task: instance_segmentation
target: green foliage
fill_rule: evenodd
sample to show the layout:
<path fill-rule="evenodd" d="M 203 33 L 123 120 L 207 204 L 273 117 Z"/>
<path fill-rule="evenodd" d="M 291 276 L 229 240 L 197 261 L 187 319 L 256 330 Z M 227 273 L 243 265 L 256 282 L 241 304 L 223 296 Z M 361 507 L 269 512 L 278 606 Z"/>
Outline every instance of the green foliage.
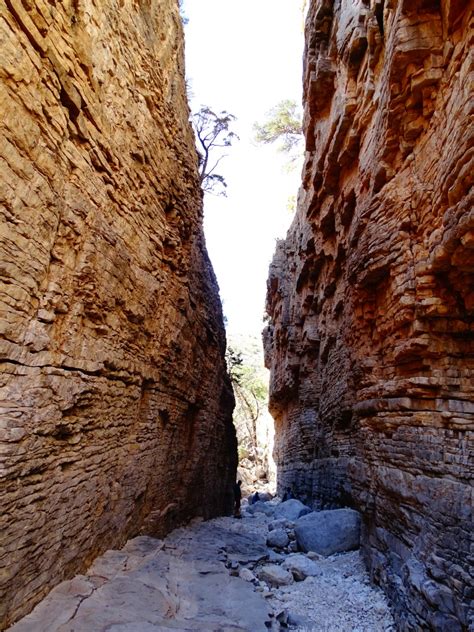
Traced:
<path fill-rule="evenodd" d="M 197 149 L 199 158 L 199 169 L 201 184 L 204 191 L 218 195 L 226 195 L 225 191 L 227 184 L 224 177 L 215 171 L 221 161 L 226 155 L 221 151 L 231 146 L 234 141 L 238 139 L 238 135 L 229 128 L 236 119 L 235 116 L 225 111 L 216 113 L 207 106 L 202 106 L 200 110 L 192 115 L 192 123 L 198 145 Z"/>
<path fill-rule="evenodd" d="M 259 417 L 263 412 L 267 404 L 268 398 L 268 392 L 267 377 L 263 368 L 260 346 L 256 339 L 245 340 L 234 340 L 229 344 L 226 353 L 227 366 L 233 386 L 236 399 L 236 406 L 234 418 L 240 437 L 247 436 L 252 445 L 256 445 L 256 424 Z"/>
<path fill-rule="evenodd" d="M 286 207 L 289 213 L 295 213 L 297 205 L 297 200 L 296 195 L 292 195 L 288 197 Z"/>
<path fill-rule="evenodd" d="M 229 344 L 226 350 L 226 359 L 228 371 L 231 378 L 232 384 L 240 384 L 242 379 L 243 361 L 242 352 L 235 349 Z"/>
<path fill-rule="evenodd" d="M 233 418 L 237 436 L 239 461 L 244 469 L 242 473 L 244 477 L 249 476 L 255 479 L 259 478 L 262 472 L 269 472 L 269 450 L 267 444 L 271 440 L 270 435 L 268 404 L 268 371 L 264 368 L 262 342 L 258 336 L 235 334 L 230 338 L 226 354 L 228 369 L 232 381 L 236 402 Z"/>
<path fill-rule="evenodd" d="M 260 144 L 268 144 L 280 141 L 279 150 L 289 154 L 298 147 L 302 140 L 302 128 L 301 115 L 296 102 L 292 100 L 284 100 L 279 103 L 267 113 L 267 118 L 263 124 L 254 123 L 255 141 Z"/>
<path fill-rule="evenodd" d="M 238 455 L 239 461 L 243 461 L 241 460 L 248 458 L 250 453 L 247 447 L 241 444 L 239 444 L 238 449 Z"/>

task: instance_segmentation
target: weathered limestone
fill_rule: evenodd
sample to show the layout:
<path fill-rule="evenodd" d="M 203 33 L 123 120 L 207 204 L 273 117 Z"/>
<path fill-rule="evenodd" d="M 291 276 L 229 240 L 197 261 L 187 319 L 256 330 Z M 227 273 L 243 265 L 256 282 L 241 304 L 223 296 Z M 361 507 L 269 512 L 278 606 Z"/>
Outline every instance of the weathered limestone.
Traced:
<path fill-rule="evenodd" d="M 467 630 L 473 623 L 470 550 L 473 544 L 474 313 L 473 108 L 473 2 L 440 2 L 436 0 L 313 0 L 308 13 L 304 73 L 306 158 L 297 214 L 286 240 L 279 243 L 269 275 L 267 309 L 271 321 L 265 333 L 266 359 L 271 372 L 271 408 L 276 424 L 276 453 L 280 491 L 290 484 L 319 508 L 353 505 L 363 513 L 363 546 L 373 577 L 385 587 L 393 602 L 401 630 Z"/>
<path fill-rule="evenodd" d="M 97 559 L 86 575 L 80 575 L 59 585 L 28 615 L 11 628 L 10 632 L 162 632 L 166 630 L 200 631 L 265 632 L 271 609 L 260 594 L 254 591 L 251 584 L 231 575 L 217 555 L 218 547 L 232 542 L 233 534 L 230 529 L 219 528 L 210 521 L 178 530 L 162 541 L 151 538 L 134 538 L 120 551 L 110 550 Z"/>
<path fill-rule="evenodd" d="M 313 561 L 301 553 L 289 555 L 282 564 L 283 568 L 289 570 L 293 575 L 295 581 L 303 581 L 310 576 L 317 576 L 321 574 L 321 571 L 318 565 Z"/>
<path fill-rule="evenodd" d="M 267 546 L 278 548 L 283 548 L 288 545 L 289 539 L 286 530 L 282 528 L 271 530 L 270 531 L 266 539 Z"/>
<path fill-rule="evenodd" d="M 289 629 L 285 622 L 312 630 L 324 629 L 361 630 L 365 632 L 394 632 L 393 622 L 385 597 L 380 589 L 370 585 L 358 553 L 350 553 L 312 561 L 304 554 L 280 556 L 278 561 L 274 560 L 275 554 L 263 545 L 268 519 L 263 513 L 258 516 L 239 520 L 223 517 L 204 522 L 195 520 L 185 527 L 177 529 L 162 540 L 145 537 L 133 538 L 120 550 L 110 550 L 96 560 L 86 574 L 61 583 L 28 615 L 14 625 L 8 632 L 164 632 L 168 629 L 183 632 L 253 632 L 269 630 L 279 632 Z M 262 555 L 252 560 L 245 557 L 246 550 L 254 551 L 260 546 Z M 235 551 L 244 553 L 239 563 L 235 559 Z M 266 578 L 259 581 L 257 574 Z"/>
<path fill-rule="evenodd" d="M 318 511 L 307 514 L 298 519 L 295 524 L 295 534 L 299 549 L 306 552 L 313 551 L 321 555 L 326 555 L 358 549 L 360 545 L 360 533 L 361 521 L 360 514 L 352 509 L 346 508 Z"/>
<path fill-rule="evenodd" d="M 294 521 L 303 516 L 311 512 L 310 508 L 306 506 L 302 503 L 296 499 L 290 499 L 283 502 L 276 507 L 274 513 L 277 518 L 284 518 L 290 521 Z"/>
<path fill-rule="evenodd" d="M 224 335 L 215 279 L 205 249 L 201 225 L 202 213 L 196 157 L 185 95 L 181 23 L 176 1 L 65 0 L 61 2 L 7 0 L 0 4 L 0 207 L 2 216 L 0 250 L 1 445 L 0 578 L 0 627 L 28 611 L 55 583 L 85 569 L 99 553 L 139 533 L 158 535 L 194 515 L 209 516 L 225 510 L 236 465 L 235 433 L 231 424 L 232 397 L 224 366 Z"/>

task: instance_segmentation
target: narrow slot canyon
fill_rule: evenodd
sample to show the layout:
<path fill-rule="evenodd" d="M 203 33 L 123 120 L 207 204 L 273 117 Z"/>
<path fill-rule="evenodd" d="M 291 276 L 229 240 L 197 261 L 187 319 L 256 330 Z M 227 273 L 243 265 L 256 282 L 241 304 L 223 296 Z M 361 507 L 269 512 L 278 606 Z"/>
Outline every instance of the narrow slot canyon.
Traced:
<path fill-rule="evenodd" d="M 287 0 L 219 9 L 231 17 L 219 26 L 219 37 L 244 46 L 257 33 L 256 79 L 245 75 L 244 51 L 236 51 L 241 74 L 232 67 L 224 81 L 211 22 L 207 34 L 191 30 L 201 8 L 189 0 L 5 0 L 0 3 L 0 338 L 2 372 L 0 390 L 0 630 L 15 632 L 306 631 L 317 632 L 474 632 L 474 456 L 474 125 L 474 2 L 470 0 L 308 0 L 292 12 L 304 25 L 300 48 L 278 32 L 278 51 L 267 48 L 273 23 L 260 23 L 257 17 L 274 10 L 285 27 Z M 221 149 L 241 168 L 235 184 L 220 175 L 222 154 L 209 162 L 196 111 L 215 117 L 184 69 L 203 65 L 217 94 L 231 83 L 247 106 L 256 87 L 271 94 L 286 72 L 280 60 L 298 53 L 303 94 L 302 123 L 277 133 L 300 149 L 284 232 L 272 233 L 272 206 L 288 185 L 265 147 L 260 155 L 241 130 L 266 130 L 243 115 L 235 134 L 233 114 L 220 113 Z M 250 282 L 265 256 L 263 242 L 272 246 L 265 292 L 256 300 Z M 238 230 L 223 210 L 234 196 L 242 214 Z M 259 332 L 245 335 L 247 302 L 258 316 Z M 220 256 L 233 268 L 229 290 L 220 279 Z M 244 223 L 263 206 L 258 226 Z M 237 295 L 237 276 L 243 279 L 243 293 Z M 227 198 L 210 196 L 219 186 Z"/>

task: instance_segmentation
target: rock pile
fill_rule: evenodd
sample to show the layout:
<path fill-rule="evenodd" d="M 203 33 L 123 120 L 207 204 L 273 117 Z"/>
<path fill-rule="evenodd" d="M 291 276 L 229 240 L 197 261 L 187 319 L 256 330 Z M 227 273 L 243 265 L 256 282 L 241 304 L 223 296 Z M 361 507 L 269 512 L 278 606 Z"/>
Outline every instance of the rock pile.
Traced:
<path fill-rule="evenodd" d="M 219 518 L 206 522 L 195 520 L 188 527 L 177 529 L 163 540 L 141 537 L 131 540 L 121 551 L 109 551 L 96 561 L 86 574 L 62 583 L 28 616 L 11 628 L 9 632 L 155 632 L 167 630 L 219 632 L 256 632 L 290 630 L 325 632 L 329 630 L 376 632 L 394 632 L 393 621 L 382 592 L 370 585 L 358 553 L 354 552 L 324 557 L 314 553 L 292 553 L 285 547 L 268 548 L 265 542 L 268 533 L 274 532 L 272 518 L 264 512 L 251 513 L 244 508 L 242 520 Z M 284 528 L 290 539 L 295 525 L 286 520 Z M 276 504 L 268 503 L 270 512 L 275 514 Z"/>
<path fill-rule="evenodd" d="M 374 632 L 394 632 L 395 626 L 382 591 L 372 586 L 358 552 L 344 552 L 359 547 L 360 529 L 360 518 L 357 512 L 348 509 L 320 512 L 313 512 L 300 501 L 294 499 L 281 503 L 274 501 L 257 506 L 243 507 L 244 520 L 233 527 L 237 530 L 250 533 L 255 537 L 267 528 L 266 544 L 273 549 L 266 558 L 251 563 L 240 569 L 240 576 L 253 583 L 255 590 L 261 593 L 273 607 L 272 629 L 290 629 L 315 632 L 334 630 Z M 330 544 L 340 552 L 336 555 L 327 550 L 321 554 L 314 551 L 312 546 L 305 547 L 306 553 L 302 552 L 306 533 L 305 525 L 310 527 L 311 535 L 320 532 L 321 538 L 314 543 L 317 548 L 322 540 L 326 546 L 330 538 L 329 524 L 334 525 L 334 536 Z M 303 537 L 298 538 L 298 524 L 302 529 Z M 277 516 L 290 515 L 294 520 Z"/>

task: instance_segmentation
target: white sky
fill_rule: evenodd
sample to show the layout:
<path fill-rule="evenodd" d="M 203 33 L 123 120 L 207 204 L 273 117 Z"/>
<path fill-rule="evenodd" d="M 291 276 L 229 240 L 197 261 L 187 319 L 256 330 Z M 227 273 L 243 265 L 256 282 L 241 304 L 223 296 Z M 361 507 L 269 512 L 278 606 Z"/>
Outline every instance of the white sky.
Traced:
<path fill-rule="evenodd" d="M 219 166 L 218 172 L 225 176 L 228 185 L 227 198 L 205 195 L 205 230 L 207 246 L 218 280 L 230 332 L 259 334 L 262 327 L 268 267 L 273 255 L 276 238 L 284 237 L 292 217 L 287 208 L 288 196 L 297 194 L 300 178 L 299 170 L 288 175 L 282 167 L 286 159 L 271 146 L 255 147 L 252 141 L 254 122 L 263 120 L 266 112 L 283 99 L 301 100 L 301 85 L 303 41 L 301 0 L 240 0 L 234 3 L 223 0 L 185 0 L 183 9 L 190 22 L 185 26 L 186 44 L 186 72 L 193 96 L 191 108 L 195 112 L 203 104 L 217 111 L 226 110 L 238 117 L 234 129 L 240 137 Z"/>

